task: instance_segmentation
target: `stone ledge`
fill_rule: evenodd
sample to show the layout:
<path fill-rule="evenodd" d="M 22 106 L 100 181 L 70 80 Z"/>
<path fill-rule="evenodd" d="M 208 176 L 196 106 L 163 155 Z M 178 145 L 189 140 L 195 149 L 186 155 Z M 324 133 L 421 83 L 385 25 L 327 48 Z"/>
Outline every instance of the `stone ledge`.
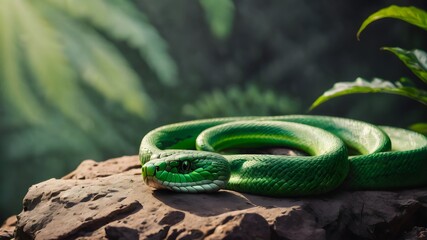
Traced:
<path fill-rule="evenodd" d="M 427 188 L 397 191 L 339 191 L 321 196 L 309 198 L 273 198 L 240 193 L 224 190 L 214 194 L 180 194 L 150 189 L 141 181 L 138 156 L 129 156 L 98 163 L 92 160 L 83 161 L 77 169 L 61 179 L 51 179 L 32 186 L 24 199 L 23 211 L 19 214 L 17 223 L 11 217 L 1 228 L 0 239 L 10 239 L 14 229 L 16 239 L 173 239 L 361 239 L 427 239 Z"/>

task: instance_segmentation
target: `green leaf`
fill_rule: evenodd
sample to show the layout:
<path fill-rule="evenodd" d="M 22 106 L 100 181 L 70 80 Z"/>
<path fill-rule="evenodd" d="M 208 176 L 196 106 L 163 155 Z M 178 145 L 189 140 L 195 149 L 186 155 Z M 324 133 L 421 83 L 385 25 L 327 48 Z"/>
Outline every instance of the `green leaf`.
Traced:
<path fill-rule="evenodd" d="M 98 117 L 95 117 L 97 110 L 84 91 L 84 83 L 92 87 L 108 100 L 114 103 L 119 103 L 127 111 L 146 119 L 152 118 L 152 102 L 142 87 L 140 79 L 113 44 L 102 36 L 90 25 L 85 21 L 84 15 L 74 15 L 59 8 L 60 2 L 65 6 L 73 6 L 77 9 L 87 10 L 91 6 L 97 6 L 105 11 L 97 11 L 113 16 L 114 21 L 104 26 L 103 30 L 113 29 L 119 29 L 116 25 L 120 23 L 125 25 L 122 19 L 129 19 L 128 15 L 133 16 L 134 9 L 126 15 L 127 8 L 115 8 L 107 4 L 121 5 L 121 1 L 90 1 L 77 7 L 74 1 L 20 1 L 7 0 L 0 2 L 0 59 L 2 63 L 0 67 L 0 84 L 4 100 L 8 102 L 7 106 L 13 112 L 21 114 L 21 118 L 31 123 L 44 124 L 50 109 L 61 112 L 80 126 L 87 129 L 94 125 Z M 132 25 L 134 30 L 112 30 L 120 41 L 120 36 L 128 36 L 135 41 L 138 23 L 149 25 L 140 18 L 138 22 L 129 20 L 127 26 Z M 152 41 L 162 45 L 162 41 L 153 36 L 153 32 L 142 31 L 147 36 L 146 40 Z M 164 62 L 161 57 L 152 53 L 150 60 Z M 156 46 L 147 47 L 147 51 L 156 51 Z M 168 72 L 167 67 L 161 72 Z M 103 3 L 109 6 L 103 8 Z M 121 35 L 116 31 L 123 31 Z M 98 112 L 99 118 L 103 119 Z"/>
<path fill-rule="evenodd" d="M 367 18 L 362 24 L 357 33 L 357 38 L 359 39 L 361 32 L 371 23 L 380 19 L 387 18 L 393 18 L 402 20 L 419 27 L 427 31 L 427 12 L 421 9 L 414 7 L 402 7 L 393 5 L 386 8 L 384 8 L 374 13 Z"/>
<path fill-rule="evenodd" d="M 79 113 L 82 105 L 85 106 L 91 104 L 87 101 L 82 101 L 81 90 L 78 85 L 72 80 L 76 78 L 74 70 L 70 68 L 61 44 L 59 43 L 57 33 L 51 25 L 37 11 L 33 11 L 33 6 L 25 1 L 15 1 L 18 6 L 15 11 L 17 18 L 16 24 L 19 28 L 24 39 L 16 43 L 20 48 L 24 50 L 24 56 L 28 65 L 29 75 L 28 79 L 35 80 L 34 82 L 45 101 L 49 104 L 51 104 L 65 115 L 76 122 L 86 126 L 95 124 L 86 116 Z"/>
<path fill-rule="evenodd" d="M 81 159 L 94 158 L 99 160 L 134 152 L 136 138 L 140 138 L 133 127 L 138 126 L 142 129 L 150 128 L 145 121 L 139 125 L 140 121 L 151 117 L 154 104 L 143 87 L 144 79 L 140 79 L 116 44 L 127 44 L 140 53 L 141 57 L 162 83 L 171 85 L 176 83 L 177 70 L 174 62 L 167 50 L 167 45 L 150 22 L 135 7 L 132 1 L 112 0 L 91 0 L 87 1 L 61 0 L 2 0 L 0 4 L 0 127 L 3 136 L 0 140 L 1 158 L 6 165 L 0 169 L 1 187 L 12 186 L 7 198 L 1 198 L 0 207 L 10 205 L 26 192 L 16 193 L 17 189 L 26 189 L 32 183 L 55 176 L 60 176 L 75 168 Z M 10 169 L 20 169 L 15 175 L 20 177 L 10 177 Z"/>
<path fill-rule="evenodd" d="M 153 114 L 151 107 L 152 103 L 150 99 L 145 93 L 138 77 L 135 72 L 131 69 L 116 48 L 108 41 L 102 37 L 95 31 L 79 21 L 64 16 L 49 5 L 45 4 L 42 9 L 44 10 L 44 15 L 53 22 L 55 27 L 59 33 L 59 39 L 63 44 L 70 63 L 81 75 L 83 82 L 98 92 L 109 101 L 121 104 L 124 109 L 143 118 L 150 118 Z M 83 97 L 75 97 L 75 102 Z M 89 103 L 83 106 L 90 106 Z M 79 102 L 77 106 L 82 105 Z"/>
<path fill-rule="evenodd" d="M 132 47 L 138 49 L 140 55 L 163 83 L 167 85 L 176 85 L 178 71 L 174 59 L 169 55 L 167 44 L 157 31 L 142 13 L 138 11 L 132 3 L 128 1 L 116 0 L 111 0 L 107 1 L 101 0 L 95 0 L 85 1 L 83 5 L 80 1 L 49 0 L 42 0 L 47 2 L 51 6 L 53 6 L 76 19 L 86 20 L 90 21 L 93 25 L 111 36 L 115 39 L 125 41 Z"/>
<path fill-rule="evenodd" d="M 64 84 L 69 87 L 68 92 L 63 95 L 70 95 L 67 102 L 64 98 L 62 106 L 57 108 L 62 112 L 89 136 L 94 136 L 99 132 L 103 132 L 104 137 L 92 139 L 100 146 L 109 146 L 116 145 L 117 148 L 123 148 L 128 144 L 121 134 L 116 128 L 111 128 L 112 124 L 107 116 L 103 116 L 102 112 L 98 108 L 94 103 L 89 100 L 89 96 L 85 94 L 84 88 L 88 86 L 99 93 L 108 103 L 113 104 L 118 103 L 127 113 L 131 113 L 143 118 L 147 119 L 153 116 L 151 105 L 151 101 L 144 91 L 138 78 L 134 72 L 126 63 L 115 47 L 110 42 L 103 38 L 95 31 L 88 26 L 74 19 L 62 14 L 44 2 L 39 2 L 38 8 L 43 14 L 51 22 L 58 33 L 57 39 L 61 42 L 69 61 L 68 68 L 76 69 L 79 74 L 78 78 L 71 79 L 69 82 Z M 54 77 L 53 81 L 57 81 L 59 85 L 63 79 Z M 49 66 L 61 69 L 55 65 L 59 63 L 53 63 Z M 60 96 L 56 97 L 60 99 L 64 97 Z M 57 95 L 62 92 L 56 92 Z"/>
<path fill-rule="evenodd" d="M 386 93 L 395 94 L 411 98 L 422 103 L 423 104 L 427 105 L 427 91 L 422 90 L 417 88 L 404 85 L 403 82 L 398 82 L 394 83 L 380 79 L 376 78 L 371 82 L 369 82 L 361 78 L 357 78 L 355 82 L 339 82 L 334 84 L 333 88 L 323 93 L 323 95 L 316 99 L 310 108 L 311 110 L 323 103 L 331 99 L 341 96 L 353 94 L 358 93 Z"/>
<path fill-rule="evenodd" d="M 69 14 L 53 6 L 47 1 L 38 1 L 9 0 L 0 2 L 0 62 L 0 87 L 1 95 L 8 116 L 14 116 L 7 119 L 25 126 L 29 129 L 52 127 L 58 116 L 65 119 L 64 128 L 60 133 L 65 131 L 66 127 L 75 131 L 81 131 L 82 135 L 93 143 L 90 149 L 113 146 L 117 149 L 126 149 L 131 145 L 114 126 L 109 117 L 104 115 L 96 101 L 88 93 L 88 86 L 93 88 L 105 102 L 112 106 L 122 107 L 125 113 L 147 119 L 152 115 L 152 102 L 142 87 L 141 81 L 136 74 L 113 44 L 102 36 L 99 31 L 82 19 Z M 65 148 L 67 145 L 62 138 L 59 145 Z M 9 138 L 13 137 L 14 130 L 11 131 Z M 31 152 L 34 148 L 28 149 L 26 153 Z M 97 137 L 101 131 L 103 137 Z M 15 159 L 10 153 L 6 155 Z M 52 146 L 47 142 L 45 146 Z"/>
<path fill-rule="evenodd" d="M 32 92 L 31 88 L 27 83 L 24 75 L 20 67 L 21 60 L 23 62 L 21 51 L 22 50 L 16 43 L 22 40 L 19 27 L 16 23 L 19 21 L 19 17 L 14 13 L 20 10 L 21 4 L 25 4 L 25 2 L 17 1 L 0 1 L 0 70 L 0 87 L 2 100 L 6 101 L 8 107 L 15 110 L 15 112 L 19 114 L 19 116 L 32 124 L 43 124 L 46 113 L 46 109 L 39 101 L 36 95 Z"/>
<path fill-rule="evenodd" d="M 422 134 L 427 135 L 427 123 L 415 123 L 417 124 L 412 124 L 409 128 L 412 130 Z"/>
<path fill-rule="evenodd" d="M 424 82 L 427 83 L 427 53 L 421 50 L 417 49 L 411 51 L 402 49 L 397 47 L 384 47 L 383 50 L 389 51 L 396 55 L 410 70 Z"/>
<path fill-rule="evenodd" d="M 214 36 L 220 40 L 225 39 L 229 36 L 233 24 L 234 12 L 234 3 L 230 0 L 200 0 L 201 7 L 202 7 L 205 13 L 206 19 L 210 27 L 210 29 Z"/>

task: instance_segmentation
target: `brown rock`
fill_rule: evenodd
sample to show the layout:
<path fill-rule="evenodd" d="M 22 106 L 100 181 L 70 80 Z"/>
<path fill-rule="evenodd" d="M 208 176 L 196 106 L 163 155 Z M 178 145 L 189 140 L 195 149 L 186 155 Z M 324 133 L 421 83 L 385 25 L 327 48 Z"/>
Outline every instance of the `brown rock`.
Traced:
<path fill-rule="evenodd" d="M 258 239 L 270 239 L 271 235 L 268 222 L 260 215 L 256 213 L 242 213 L 235 216 L 229 216 L 223 219 L 219 224 L 215 224 L 215 228 L 207 232 L 207 239 L 237 239 L 241 240 Z"/>
<path fill-rule="evenodd" d="M 141 166 L 139 161 L 137 157 L 133 156 L 124 156 L 124 157 L 113 159 L 100 163 L 93 160 L 86 160 L 81 163 L 77 168 L 77 169 L 63 177 L 62 179 L 93 179 L 97 178 L 110 176 L 119 173 L 128 172 L 126 171 L 137 169 L 139 170 Z"/>
<path fill-rule="evenodd" d="M 16 226 L 17 218 L 16 216 L 12 216 L 5 220 L 0 229 L 0 240 L 7 239 L 12 239 L 14 235 L 14 231 Z"/>
<path fill-rule="evenodd" d="M 273 229 L 277 237 L 281 239 L 298 240 L 302 240 L 306 239 L 317 240 L 326 239 L 325 230 L 319 227 L 315 220 L 314 216 L 300 209 L 290 209 L 288 214 L 283 215 L 276 218 L 273 224 Z"/>
<path fill-rule="evenodd" d="M 15 228 L 17 239 L 164 239 L 361 239 L 422 239 L 426 237 L 427 209 L 427 188 L 397 191 L 339 191 L 326 195 L 310 198 L 273 198 L 240 193 L 224 190 L 214 194 L 181 194 L 154 190 L 146 186 L 141 179 L 138 157 L 124 157 L 99 163 L 89 160 L 84 162 L 74 171 L 62 179 L 52 179 L 32 186 L 24 199 L 23 210 L 18 216 L 18 223 L 3 225 L 0 232 L 0 239 L 10 239 Z"/>
<path fill-rule="evenodd" d="M 401 239 L 408 240 L 416 239 L 419 240 L 427 240 L 427 228 L 423 227 L 414 227 L 412 230 L 404 234 L 403 238 Z"/>
<path fill-rule="evenodd" d="M 135 229 L 124 227 L 118 227 L 110 226 L 106 226 L 105 229 L 105 234 L 106 238 L 110 240 L 129 239 L 139 239 L 139 234 L 137 230 Z"/>

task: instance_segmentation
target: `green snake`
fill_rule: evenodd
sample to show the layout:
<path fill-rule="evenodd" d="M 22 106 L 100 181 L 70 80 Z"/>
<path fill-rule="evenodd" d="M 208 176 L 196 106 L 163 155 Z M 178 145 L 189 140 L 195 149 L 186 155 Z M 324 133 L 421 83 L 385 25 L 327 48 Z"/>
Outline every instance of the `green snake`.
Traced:
<path fill-rule="evenodd" d="M 379 127 L 360 121 L 336 117 L 301 115 L 288 115 L 286 116 L 254 117 L 235 117 L 198 120 L 166 125 L 150 131 L 142 140 L 139 153 L 143 179 L 146 184 L 157 189 L 168 189 L 173 191 L 194 193 L 203 192 L 213 192 L 224 189 L 269 196 L 302 196 L 326 193 L 338 188 L 353 190 L 366 189 L 388 189 L 427 186 L 427 138 L 423 135 L 404 129 L 389 127 Z M 305 152 L 308 156 L 297 156 L 254 154 L 227 154 L 227 150 L 232 149 L 268 147 L 272 146 L 293 148 Z"/>

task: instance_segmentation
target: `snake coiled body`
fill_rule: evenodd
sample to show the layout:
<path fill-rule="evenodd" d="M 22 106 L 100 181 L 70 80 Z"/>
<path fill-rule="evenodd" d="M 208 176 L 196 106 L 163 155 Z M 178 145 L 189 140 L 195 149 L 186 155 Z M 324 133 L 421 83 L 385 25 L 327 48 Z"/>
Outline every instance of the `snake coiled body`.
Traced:
<path fill-rule="evenodd" d="M 379 127 L 360 121 L 335 117 L 300 115 L 289 115 L 287 116 L 259 117 L 239 117 L 208 119 L 185 122 L 168 125 L 152 130 L 142 140 L 140 148 L 140 157 L 143 179 L 149 185 L 156 188 L 182 192 L 213 192 L 223 188 L 249 193 L 272 196 L 298 196 L 319 194 L 329 192 L 339 187 L 350 189 L 387 189 L 409 187 L 427 186 L 427 138 L 420 134 L 399 128 Z M 285 146 L 304 151 L 309 156 L 295 156 L 252 154 L 219 154 L 230 148 L 249 148 L 267 146 Z M 352 156 L 352 152 L 358 153 Z"/>

